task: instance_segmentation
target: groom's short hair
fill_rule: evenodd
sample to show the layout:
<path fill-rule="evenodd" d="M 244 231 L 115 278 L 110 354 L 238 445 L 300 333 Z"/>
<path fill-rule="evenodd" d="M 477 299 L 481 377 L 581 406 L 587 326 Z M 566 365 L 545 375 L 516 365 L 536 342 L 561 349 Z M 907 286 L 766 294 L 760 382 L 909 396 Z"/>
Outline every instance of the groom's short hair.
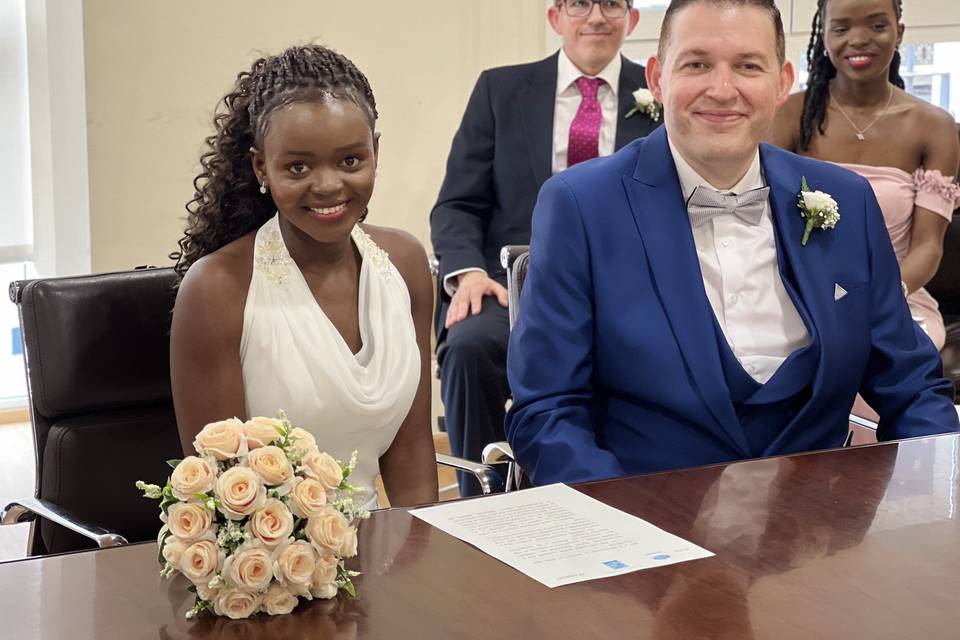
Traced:
<path fill-rule="evenodd" d="M 772 19 L 775 32 L 778 61 L 782 65 L 785 61 L 785 38 L 782 18 L 779 10 L 773 0 L 672 0 L 665 12 L 661 27 L 658 45 L 657 58 L 663 62 L 670 35 L 672 19 L 675 13 L 690 5 L 698 3 L 710 4 L 716 6 L 735 6 L 742 7 L 751 6 L 767 11 Z"/>

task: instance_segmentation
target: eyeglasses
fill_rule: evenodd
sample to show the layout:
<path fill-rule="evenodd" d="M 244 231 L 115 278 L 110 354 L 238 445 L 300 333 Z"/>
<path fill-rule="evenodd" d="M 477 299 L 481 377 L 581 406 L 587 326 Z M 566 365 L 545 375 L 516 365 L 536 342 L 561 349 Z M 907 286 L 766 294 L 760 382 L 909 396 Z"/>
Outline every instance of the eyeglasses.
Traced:
<path fill-rule="evenodd" d="M 614 19 L 623 18 L 627 14 L 631 3 L 627 0 L 567 0 L 563 3 L 568 17 L 583 17 L 591 13 L 594 4 L 599 5 L 602 15 L 607 18 Z"/>

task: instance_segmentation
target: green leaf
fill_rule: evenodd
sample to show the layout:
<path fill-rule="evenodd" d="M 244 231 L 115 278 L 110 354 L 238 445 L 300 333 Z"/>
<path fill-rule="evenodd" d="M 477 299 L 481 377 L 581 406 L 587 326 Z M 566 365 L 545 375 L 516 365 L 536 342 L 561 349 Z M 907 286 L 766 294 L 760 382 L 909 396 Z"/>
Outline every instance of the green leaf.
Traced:
<path fill-rule="evenodd" d="M 174 469 L 179 465 L 182 460 L 183 459 L 170 459 L 166 461 L 167 465 Z"/>
<path fill-rule="evenodd" d="M 804 175 L 803 177 L 802 175 L 801 182 L 801 190 L 804 191 L 811 191 L 807 182 Z"/>
<path fill-rule="evenodd" d="M 356 598 L 357 594 L 355 586 L 352 581 L 348 580 L 344 585 L 343 589 L 348 593 L 351 598 Z"/>
<path fill-rule="evenodd" d="M 197 587 L 192 584 L 186 588 L 188 592 L 196 594 L 197 592 Z"/>
<path fill-rule="evenodd" d="M 173 534 L 168 530 L 166 530 L 161 537 L 158 546 L 158 561 L 162 568 L 166 566 L 166 561 L 163 556 L 162 551 L 168 537 L 169 537 Z"/>
<path fill-rule="evenodd" d="M 170 506 L 179 502 L 179 500 L 172 498 L 164 498 L 160 504 L 160 508 L 163 513 L 167 514 Z"/>

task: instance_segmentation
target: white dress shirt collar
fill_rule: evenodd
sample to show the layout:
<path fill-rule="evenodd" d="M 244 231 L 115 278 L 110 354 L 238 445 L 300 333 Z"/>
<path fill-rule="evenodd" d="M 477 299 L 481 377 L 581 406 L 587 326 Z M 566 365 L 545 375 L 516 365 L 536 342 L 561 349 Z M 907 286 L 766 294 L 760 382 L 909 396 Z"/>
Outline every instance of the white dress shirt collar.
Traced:
<path fill-rule="evenodd" d="M 685 202 L 689 199 L 695 188 L 702 185 L 719 192 L 737 194 L 765 186 L 761 171 L 760 157 L 758 149 L 750 166 L 739 182 L 730 189 L 719 189 L 711 184 L 697 173 L 684 158 L 668 138 L 668 143 L 677 171 L 683 196 Z"/>
<path fill-rule="evenodd" d="M 582 76 L 602 78 L 610 88 L 616 97 L 619 87 L 619 80 L 622 63 L 620 53 L 616 55 L 600 73 L 595 76 L 589 76 L 576 67 L 561 47 L 558 58 L 558 73 L 556 89 L 556 95 L 559 96 L 573 85 L 576 80 Z"/>

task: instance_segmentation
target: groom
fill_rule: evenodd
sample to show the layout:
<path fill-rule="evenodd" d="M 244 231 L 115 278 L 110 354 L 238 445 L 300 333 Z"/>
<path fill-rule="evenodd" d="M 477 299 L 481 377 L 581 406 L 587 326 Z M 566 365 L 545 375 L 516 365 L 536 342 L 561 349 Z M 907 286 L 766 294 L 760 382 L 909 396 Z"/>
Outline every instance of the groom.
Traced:
<path fill-rule="evenodd" d="M 664 107 L 664 127 L 605 159 L 585 162 L 547 181 L 534 211 L 530 268 L 507 360 L 514 401 L 505 426 L 518 461 L 536 484 L 579 481 L 841 446 L 847 432 L 847 414 L 858 391 L 880 415 L 880 440 L 958 431 L 950 384 L 942 378 L 937 350 L 912 320 L 901 292 L 899 269 L 875 198 L 866 181 L 845 170 L 759 144 L 793 84 L 794 68 L 785 60 L 783 27 L 774 0 L 673 0 L 665 13 L 657 56 L 647 63 L 648 86 Z M 834 229 L 814 228 L 804 246 L 805 221 L 797 202 L 804 177 L 810 189 L 825 192 L 837 202 L 840 218 Z"/>

